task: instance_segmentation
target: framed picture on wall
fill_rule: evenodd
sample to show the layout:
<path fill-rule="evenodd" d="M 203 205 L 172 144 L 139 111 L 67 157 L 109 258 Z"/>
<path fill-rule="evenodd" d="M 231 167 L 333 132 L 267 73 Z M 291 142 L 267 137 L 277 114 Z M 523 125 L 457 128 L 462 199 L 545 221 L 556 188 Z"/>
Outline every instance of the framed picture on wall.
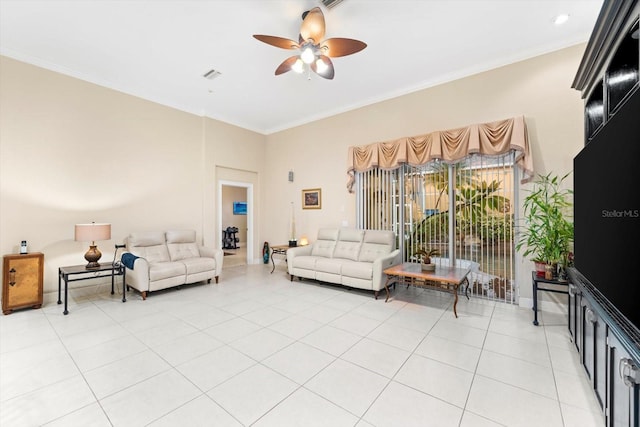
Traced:
<path fill-rule="evenodd" d="M 243 201 L 237 201 L 233 202 L 233 215 L 247 215 L 247 203 Z"/>
<path fill-rule="evenodd" d="M 320 187 L 315 189 L 306 189 L 302 190 L 302 209 L 321 209 L 321 191 Z"/>

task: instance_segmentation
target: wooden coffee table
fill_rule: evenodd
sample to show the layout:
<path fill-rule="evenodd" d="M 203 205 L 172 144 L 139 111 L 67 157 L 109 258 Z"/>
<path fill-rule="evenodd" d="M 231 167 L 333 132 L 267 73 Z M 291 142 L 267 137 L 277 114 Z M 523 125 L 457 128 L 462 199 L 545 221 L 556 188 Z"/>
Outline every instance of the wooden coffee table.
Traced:
<path fill-rule="evenodd" d="M 385 283 L 385 288 L 387 295 L 385 302 L 387 303 L 390 295 L 389 284 L 393 282 L 406 283 L 408 288 L 409 285 L 419 286 L 442 291 L 453 293 L 455 297 L 453 308 L 454 314 L 458 318 L 456 309 L 458 298 L 458 290 L 461 285 L 466 283 L 465 295 L 469 300 L 468 291 L 468 281 L 467 276 L 470 271 L 470 267 L 464 268 L 459 268 L 446 266 L 440 267 L 438 265 L 434 271 L 422 271 L 420 264 L 414 263 L 403 263 L 383 270 L 388 277 Z"/>

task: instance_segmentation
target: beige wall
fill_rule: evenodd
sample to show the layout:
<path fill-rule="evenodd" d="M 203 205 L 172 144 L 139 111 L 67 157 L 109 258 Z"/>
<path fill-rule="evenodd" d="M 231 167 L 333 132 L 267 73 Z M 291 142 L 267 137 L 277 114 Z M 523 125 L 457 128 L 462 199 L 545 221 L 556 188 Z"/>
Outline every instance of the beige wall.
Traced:
<path fill-rule="evenodd" d="M 209 246 L 216 247 L 221 247 L 221 231 L 222 223 L 218 221 L 219 210 L 217 205 L 219 182 L 224 180 L 245 183 L 253 187 L 253 200 L 249 202 L 253 209 L 253 254 L 260 254 L 262 249 L 260 232 L 262 209 L 261 202 L 261 176 L 264 168 L 265 136 L 251 131 L 211 119 L 204 119 L 203 129 L 204 149 L 204 161 L 206 166 L 203 177 L 204 187 L 203 201 L 204 205 L 204 243 Z"/>
<path fill-rule="evenodd" d="M 261 171 L 264 136 L 244 129 L 189 114 L 0 56 L 0 249 L 3 254 L 16 253 L 21 240 L 28 240 L 29 250 L 45 252 L 45 291 L 57 290 L 57 270 L 59 266 L 84 263 L 83 255 L 89 243 L 72 241 L 74 223 L 97 221 L 112 223 L 112 241 L 97 242 L 103 254 L 101 261 L 112 261 L 115 243 L 121 243 L 128 233 L 135 231 L 187 228 L 196 230 L 199 239 L 218 247 L 215 173 L 217 165 L 244 166 L 256 171 Z M 229 150 L 232 145 L 243 151 Z"/>
<path fill-rule="evenodd" d="M 583 135 L 582 102 L 578 92 L 570 88 L 584 50 L 584 44 L 569 48 L 379 103 L 268 136 L 266 162 L 269 166 L 265 173 L 264 188 L 271 188 L 269 204 L 264 220 L 270 227 L 263 232 L 267 241 L 285 241 L 288 227 L 287 207 L 294 201 L 298 235 L 306 234 L 313 241 L 319 227 L 338 226 L 345 220 L 352 227 L 355 223 L 355 196 L 346 192 L 346 176 L 347 148 L 352 145 L 361 145 L 521 115 L 526 117 L 535 170 L 540 173 L 552 171 L 562 174 L 572 170 L 572 158 L 582 147 Z M 300 189 L 322 187 L 323 210 L 302 210 L 300 206 Z M 517 279 L 521 286 L 521 296 L 531 298 L 530 272 L 533 266 L 528 260 L 517 259 L 519 271 Z M 294 184 L 287 182 L 287 172 L 291 168 L 296 172 Z"/>
<path fill-rule="evenodd" d="M 3 57 L 0 62 L 0 248 L 3 254 L 16 252 L 20 241 L 27 239 L 31 250 L 46 252 L 45 290 L 55 290 L 57 266 L 81 263 L 86 244 L 73 241 L 73 223 L 102 220 L 113 224 L 113 240 L 99 243 L 106 260 L 113 256 L 113 244 L 121 241 L 131 231 L 180 227 L 195 228 L 205 244 L 219 247 L 217 195 L 219 180 L 243 181 L 254 185 L 254 252 L 259 255 L 263 241 L 286 243 L 293 201 L 298 238 L 304 234 L 313 240 L 319 226 L 355 225 L 355 196 L 345 191 L 347 147 L 522 115 L 526 116 L 536 171 L 564 173 L 572 169 L 572 157 L 579 151 L 583 140 L 582 105 L 578 92 L 570 88 L 585 46 L 580 45 L 379 103 L 267 136 L 210 119 L 198 117 Z M 301 189 L 322 188 L 322 210 L 301 210 Z M 521 296 L 530 297 L 529 261 L 518 259 Z M 287 180 L 289 169 L 296 173 L 293 184 Z"/>

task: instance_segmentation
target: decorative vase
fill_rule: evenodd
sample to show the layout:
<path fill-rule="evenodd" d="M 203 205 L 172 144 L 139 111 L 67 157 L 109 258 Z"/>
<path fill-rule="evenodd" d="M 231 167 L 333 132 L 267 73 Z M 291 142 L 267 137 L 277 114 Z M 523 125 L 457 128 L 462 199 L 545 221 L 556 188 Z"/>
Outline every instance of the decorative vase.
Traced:
<path fill-rule="evenodd" d="M 553 266 L 551 264 L 547 264 L 546 266 L 545 264 L 545 272 L 544 276 L 546 280 L 552 280 L 554 276 L 553 274 L 554 270 Z"/>
<path fill-rule="evenodd" d="M 292 201 L 291 203 L 291 210 L 290 231 L 290 237 L 288 243 L 290 248 L 291 247 L 296 247 L 297 245 L 296 232 L 295 222 L 294 209 L 294 205 Z"/>

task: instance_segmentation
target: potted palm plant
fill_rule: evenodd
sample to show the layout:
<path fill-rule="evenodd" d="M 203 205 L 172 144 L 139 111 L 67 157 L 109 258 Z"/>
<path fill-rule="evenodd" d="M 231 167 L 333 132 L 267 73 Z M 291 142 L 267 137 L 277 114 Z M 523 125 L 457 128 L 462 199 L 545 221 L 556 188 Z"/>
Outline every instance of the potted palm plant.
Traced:
<path fill-rule="evenodd" d="M 431 264 L 431 257 L 440 255 L 439 251 L 436 249 L 423 248 L 419 248 L 415 253 L 415 255 L 419 256 L 421 261 L 421 269 L 424 271 L 431 271 L 435 270 L 435 264 Z"/>
<path fill-rule="evenodd" d="M 565 267 L 573 240 L 573 223 L 571 219 L 572 190 L 562 187 L 563 181 L 567 178 L 568 174 L 561 177 L 550 173 L 546 175 L 538 175 L 523 203 L 523 217 L 524 223 L 520 230 L 516 245 L 518 252 L 524 248 L 523 256 L 528 257 L 537 265 L 536 269 L 539 275 L 544 275 L 545 266 L 554 266 L 550 269 L 554 271 L 558 265 Z"/>

